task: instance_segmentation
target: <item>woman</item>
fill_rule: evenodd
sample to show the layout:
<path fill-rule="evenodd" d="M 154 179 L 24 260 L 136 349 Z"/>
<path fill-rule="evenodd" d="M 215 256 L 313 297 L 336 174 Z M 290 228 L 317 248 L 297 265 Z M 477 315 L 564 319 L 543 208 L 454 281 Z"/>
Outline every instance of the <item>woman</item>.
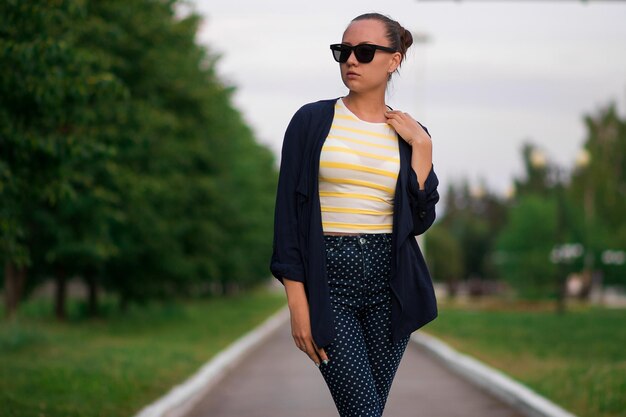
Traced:
<path fill-rule="evenodd" d="M 377 12 L 355 17 L 345 30 L 341 44 L 330 45 L 334 59 L 340 63 L 341 78 L 350 92 L 344 97 L 308 103 L 295 113 L 286 131 L 283 144 L 275 210 L 273 253 L 270 266 L 272 273 L 285 286 L 291 317 L 292 333 L 295 343 L 319 368 L 341 416 L 381 416 L 391 384 L 411 333 L 437 317 L 437 306 L 430 276 L 415 237 L 428 229 L 435 219 L 435 206 L 439 199 L 438 182 L 432 162 L 432 143 L 427 129 L 407 114 L 387 107 L 384 102 L 387 83 L 398 69 L 412 41 L 412 35 L 395 21 Z"/>

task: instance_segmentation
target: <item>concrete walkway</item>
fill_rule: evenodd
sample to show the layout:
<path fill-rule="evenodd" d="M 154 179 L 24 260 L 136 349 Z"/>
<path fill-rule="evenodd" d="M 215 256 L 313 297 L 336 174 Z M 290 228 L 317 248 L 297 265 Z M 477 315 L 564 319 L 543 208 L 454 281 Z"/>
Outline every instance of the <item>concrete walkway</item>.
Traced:
<path fill-rule="evenodd" d="M 288 322 L 258 348 L 257 352 L 247 357 L 185 416 L 190 417 L 337 417 L 338 415 L 329 392 L 319 371 L 306 355 L 296 348 L 291 337 Z M 395 417 L 524 417 L 522 415 L 489 394 L 454 374 L 425 351 L 414 343 L 409 343 L 392 386 L 384 416 Z"/>

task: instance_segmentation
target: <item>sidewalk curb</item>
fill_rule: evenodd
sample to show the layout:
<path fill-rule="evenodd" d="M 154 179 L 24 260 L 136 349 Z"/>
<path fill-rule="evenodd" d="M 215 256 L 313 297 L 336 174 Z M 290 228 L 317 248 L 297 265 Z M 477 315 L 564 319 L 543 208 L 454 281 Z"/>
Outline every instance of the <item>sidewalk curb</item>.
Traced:
<path fill-rule="evenodd" d="M 151 404 L 144 407 L 135 417 L 182 417 L 186 414 L 234 367 L 256 347 L 264 341 L 283 324 L 289 319 L 289 308 L 285 306 L 262 323 L 218 353 L 206 363 L 194 374 L 182 383 L 173 387 L 168 393 Z"/>
<path fill-rule="evenodd" d="M 503 373 L 470 356 L 460 353 L 438 338 L 429 334 L 419 331 L 411 334 L 411 341 L 424 348 L 450 369 L 472 383 L 484 389 L 525 415 L 529 417 L 576 417 L 576 416 Z"/>

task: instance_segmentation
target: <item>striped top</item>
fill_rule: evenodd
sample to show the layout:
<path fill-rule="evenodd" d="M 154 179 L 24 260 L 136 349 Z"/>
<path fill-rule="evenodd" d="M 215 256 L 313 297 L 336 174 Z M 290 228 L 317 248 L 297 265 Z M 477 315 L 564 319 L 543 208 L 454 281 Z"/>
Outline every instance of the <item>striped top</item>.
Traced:
<path fill-rule="evenodd" d="M 361 120 L 347 108 L 340 97 L 335 104 L 335 113 L 331 128 L 322 148 L 320 157 L 319 178 L 319 192 L 323 231 L 362 233 L 392 233 L 393 219 L 393 206 L 396 183 L 400 167 L 398 140 L 395 130 L 387 123 L 374 123 Z"/>

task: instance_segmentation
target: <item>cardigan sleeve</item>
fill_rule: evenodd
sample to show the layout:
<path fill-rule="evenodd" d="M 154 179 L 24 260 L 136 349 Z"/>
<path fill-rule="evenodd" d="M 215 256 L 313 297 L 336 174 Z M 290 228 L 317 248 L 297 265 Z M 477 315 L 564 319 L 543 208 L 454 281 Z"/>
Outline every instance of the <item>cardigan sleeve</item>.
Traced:
<path fill-rule="evenodd" d="M 295 113 L 286 129 L 282 146 L 280 168 L 276 196 L 274 220 L 273 252 L 271 257 L 270 268 L 272 275 L 284 285 L 283 278 L 301 282 L 305 282 L 305 275 L 298 235 L 298 216 L 296 187 L 298 183 L 300 162 L 302 157 L 306 132 L 305 115 L 302 108 Z"/>
<path fill-rule="evenodd" d="M 419 184 L 415 170 L 410 165 L 409 172 L 408 191 L 409 199 L 413 221 L 413 235 L 416 236 L 425 232 L 433 223 L 436 217 L 435 206 L 440 198 L 437 188 L 439 183 L 433 164 L 425 182 L 423 191 L 419 189 Z M 431 138 L 427 128 L 420 124 Z"/>

